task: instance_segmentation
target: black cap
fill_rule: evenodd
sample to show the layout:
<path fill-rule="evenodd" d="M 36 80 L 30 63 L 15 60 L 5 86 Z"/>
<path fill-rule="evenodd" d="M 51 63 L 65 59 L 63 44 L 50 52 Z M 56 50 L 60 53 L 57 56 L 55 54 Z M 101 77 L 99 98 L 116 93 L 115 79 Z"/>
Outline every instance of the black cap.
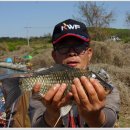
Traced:
<path fill-rule="evenodd" d="M 58 42 L 64 38 L 66 37 L 73 36 L 85 41 L 85 42 L 89 42 L 90 40 L 90 38 L 86 27 L 84 23 L 71 19 L 67 19 L 69 20 L 66 20 L 57 24 L 54 29 L 52 37 L 52 44 L 54 44 Z"/>

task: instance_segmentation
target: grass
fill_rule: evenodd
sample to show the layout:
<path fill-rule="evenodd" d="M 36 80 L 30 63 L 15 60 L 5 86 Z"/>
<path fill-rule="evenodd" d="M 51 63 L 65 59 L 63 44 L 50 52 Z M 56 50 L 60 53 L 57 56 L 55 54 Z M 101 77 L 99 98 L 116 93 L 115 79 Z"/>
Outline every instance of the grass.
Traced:
<path fill-rule="evenodd" d="M 130 127 L 130 117 L 129 119 L 125 119 L 128 117 L 123 116 L 125 115 L 120 114 L 119 123 L 119 127 L 124 128 Z"/>
<path fill-rule="evenodd" d="M 93 48 L 94 52 L 91 64 L 95 69 L 100 68 L 104 68 L 110 75 L 114 84 L 115 85 L 116 85 L 119 90 L 121 99 L 120 117 L 119 120 L 119 127 L 130 127 L 130 44 L 125 44 L 113 42 L 100 42 L 92 41 L 91 47 Z M 19 49 L 12 52 L 7 52 L 6 50 L 6 54 L 4 56 L 5 57 L 17 55 L 22 57 L 22 56 L 26 54 L 30 54 L 33 55 L 33 58 L 31 62 L 33 63 L 33 69 L 36 69 L 53 65 L 55 63 L 54 62 L 51 56 L 52 46 L 48 41 L 50 41 L 47 39 L 41 40 L 35 39 L 35 41 L 31 41 L 30 43 L 30 47 L 29 47 L 26 45 L 19 46 Z M 4 57 L 2 56 L 1 56 L 0 58 Z"/>

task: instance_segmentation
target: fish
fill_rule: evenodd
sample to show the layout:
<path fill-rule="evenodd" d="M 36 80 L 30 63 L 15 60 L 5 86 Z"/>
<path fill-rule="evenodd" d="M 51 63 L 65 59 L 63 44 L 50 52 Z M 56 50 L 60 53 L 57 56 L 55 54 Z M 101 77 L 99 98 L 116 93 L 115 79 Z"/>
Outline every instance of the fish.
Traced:
<path fill-rule="evenodd" d="M 17 77 L 19 76 L 12 76 L 12 77 L 1 80 L 1 87 L 3 91 L 5 99 L 6 108 L 10 107 L 15 100 L 24 93 L 28 91 L 32 91 L 33 88 L 38 81 L 41 85 L 41 88 L 39 93 L 45 94 L 53 85 L 59 83 L 59 84 L 64 83 L 68 84 L 67 85 L 67 88 L 65 92 L 64 93 L 65 96 L 67 92 L 71 90 L 71 86 L 73 83 L 73 79 L 77 77 L 78 78 L 82 77 L 80 76 L 85 76 L 89 78 L 94 78 L 98 80 L 104 88 L 106 93 L 107 94 L 108 94 L 112 91 L 113 87 L 112 85 L 105 81 L 102 76 L 92 71 L 90 71 L 86 69 L 82 69 L 70 67 L 66 65 L 61 64 L 57 64 L 53 66 L 40 72 L 36 72 L 31 74 L 27 76 L 26 77 L 26 73 L 25 76 Z"/>

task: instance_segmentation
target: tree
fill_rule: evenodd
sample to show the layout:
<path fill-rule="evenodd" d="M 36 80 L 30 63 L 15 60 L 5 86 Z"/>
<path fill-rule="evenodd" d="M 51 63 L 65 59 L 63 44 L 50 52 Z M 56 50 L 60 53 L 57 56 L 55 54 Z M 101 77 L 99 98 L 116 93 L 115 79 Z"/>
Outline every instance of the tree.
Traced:
<path fill-rule="evenodd" d="M 93 29 L 93 34 L 94 32 L 93 37 L 96 40 L 103 40 L 107 37 L 107 33 L 108 34 L 106 30 L 108 30 L 105 28 L 109 27 L 110 23 L 114 20 L 113 17 L 113 11 L 111 11 L 107 12 L 105 8 L 103 7 L 103 3 L 100 7 L 100 5 L 97 5 L 97 2 L 87 1 L 85 2 L 79 2 L 79 7 L 78 5 L 79 13 L 81 18 L 79 19 L 82 21 L 87 25 L 85 26 L 92 27 Z"/>
<path fill-rule="evenodd" d="M 126 12 L 126 22 L 128 26 L 129 28 L 130 26 L 130 12 Z"/>

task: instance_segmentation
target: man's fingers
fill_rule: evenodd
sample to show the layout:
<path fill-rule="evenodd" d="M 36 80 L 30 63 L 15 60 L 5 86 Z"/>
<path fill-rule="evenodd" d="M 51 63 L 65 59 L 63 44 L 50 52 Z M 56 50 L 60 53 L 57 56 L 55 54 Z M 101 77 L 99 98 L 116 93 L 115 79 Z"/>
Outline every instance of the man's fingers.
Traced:
<path fill-rule="evenodd" d="M 106 96 L 106 93 L 102 85 L 96 80 L 92 78 L 90 78 L 90 82 L 92 83 L 94 88 L 95 88 L 97 94 L 100 101 L 104 100 Z"/>
<path fill-rule="evenodd" d="M 48 91 L 43 97 L 44 102 L 46 105 L 51 103 L 53 99 L 53 98 L 57 92 L 60 86 L 60 84 L 56 84 L 52 87 L 48 90 Z"/>
<path fill-rule="evenodd" d="M 74 84 L 72 84 L 71 89 L 72 92 L 75 100 L 78 105 L 80 105 L 80 101 L 76 88 Z"/>
<path fill-rule="evenodd" d="M 64 84 L 61 84 L 61 85 L 54 97 L 53 100 L 54 103 L 58 103 L 62 98 L 65 90 L 66 88 L 66 84 L 62 83 Z"/>
<path fill-rule="evenodd" d="M 74 84 L 79 98 L 80 99 L 80 103 L 81 103 L 85 105 L 90 104 L 88 97 L 86 94 L 84 89 L 79 79 L 77 78 L 76 77 L 73 81 Z"/>
<path fill-rule="evenodd" d="M 89 78 L 87 78 L 84 76 L 82 76 L 81 79 L 81 83 L 82 83 L 87 94 L 90 102 L 93 104 L 96 102 L 98 102 L 98 100 L 99 100 L 96 92 L 95 89 L 91 83 L 88 79 Z"/>

